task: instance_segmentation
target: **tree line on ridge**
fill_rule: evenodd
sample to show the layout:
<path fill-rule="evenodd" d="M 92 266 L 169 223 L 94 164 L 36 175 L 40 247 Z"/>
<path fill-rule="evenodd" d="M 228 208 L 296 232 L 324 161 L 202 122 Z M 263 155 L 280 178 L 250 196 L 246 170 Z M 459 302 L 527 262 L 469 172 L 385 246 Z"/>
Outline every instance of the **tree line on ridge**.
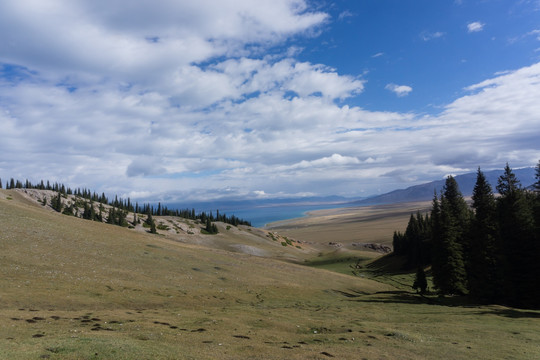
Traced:
<path fill-rule="evenodd" d="M 151 234 L 157 232 L 153 216 L 173 216 L 193 220 L 197 220 L 206 225 L 204 229 L 208 234 L 214 234 L 218 232 L 217 227 L 213 222 L 223 222 L 234 226 L 243 225 L 251 226 L 250 222 L 239 218 L 233 215 L 229 216 L 218 211 L 214 215 L 213 211 L 207 212 L 197 212 L 193 209 L 170 209 L 160 203 L 156 206 L 147 203 L 140 206 L 137 202 L 133 203 L 130 198 L 124 199 L 116 197 L 110 201 L 104 193 L 100 195 L 87 189 L 78 188 L 74 190 L 57 182 L 52 185 L 49 181 L 45 183 L 42 179 L 39 184 L 32 184 L 28 179 L 24 182 L 12 178 L 5 185 L 5 189 L 26 189 L 49 190 L 58 193 L 51 198 L 49 205 L 45 196 L 42 201 L 43 206 L 48 205 L 58 212 L 79 217 L 90 220 L 126 227 L 131 226 L 127 219 L 128 212 L 133 212 L 133 226 L 142 222 L 138 214 L 146 215 L 145 223 L 150 229 Z M 72 195 L 77 198 L 68 205 L 61 199 L 67 199 L 68 195 Z M 0 189 L 4 188 L 0 178 Z M 103 206 L 108 204 L 108 210 Z"/>

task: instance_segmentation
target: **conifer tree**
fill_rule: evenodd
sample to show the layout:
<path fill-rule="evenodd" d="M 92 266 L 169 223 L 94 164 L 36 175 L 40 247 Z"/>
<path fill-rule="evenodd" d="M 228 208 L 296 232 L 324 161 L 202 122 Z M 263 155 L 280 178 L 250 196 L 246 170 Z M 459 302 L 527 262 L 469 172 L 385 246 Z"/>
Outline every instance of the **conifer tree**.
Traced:
<path fill-rule="evenodd" d="M 535 191 L 540 192 L 540 160 L 539 160 L 535 169 L 535 173 L 536 183 L 535 181 L 533 188 L 534 186 Z M 0 189 L 1 187 L 1 181 L 0 183 Z"/>
<path fill-rule="evenodd" d="M 152 216 L 152 212 L 150 209 L 147 214 L 146 224 L 150 226 L 150 233 L 155 234 L 157 233 L 155 222 Z"/>
<path fill-rule="evenodd" d="M 0 189 L 2 189 L 2 182 L 0 177 Z"/>
<path fill-rule="evenodd" d="M 502 261 L 503 257 L 496 216 L 496 208 L 495 199 L 491 189 L 491 185 L 487 181 L 484 174 L 479 168 L 477 172 L 477 178 L 472 197 L 475 213 L 471 228 L 470 237 L 471 240 L 469 262 L 467 267 L 470 295 L 483 301 L 489 302 L 493 302 L 502 298 L 502 278 L 503 280 Z"/>
<path fill-rule="evenodd" d="M 536 239 L 534 220 L 532 208 L 524 190 L 510 167 L 507 163 L 504 172 L 498 180 L 497 190 L 501 196 L 497 200 L 497 212 L 503 249 L 505 256 L 505 265 L 504 269 L 505 279 L 505 297 L 513 306 L 540 306 L 540 296 L 538 292 L 539 267 L 538 263 L 539 255 L 538 245 Z"/>
<path fill-rule="evenodd" d="M 426 275 L 424 269 L 420 266 L 417 271 L 416 273 L 414 282 L 412 287 L 421 294 L 425 293 L 427 289 L 427 282 Z"/>
<path fill-rule="evenodd" d="M 453 177 L 449 176 L 446 181 L 441 197 L 440 202 L 435 199 L 433 203 L 432 218 L 434 221 L 433 240 L 433 251 L 432 268 L 434 284 L 441 294 L 453 294 L 462 295 L 466 293 L 467 285 L 467 278 L 464 255 L 464 235 L 468 228 L 470 216 L 465 202 L 458 187 L 457 183 Z"/>
<path fill-rule="evenodd" d="M 116 218 L 116 209 L 115 207 L 111 207 L 109 210 L 108 218 L 107 219 L 107 223 L 110 224 L 115 224 L 117 223 Z"/>
<path fill-rule="evenodd" d="M 52 198 L 51 202 L 51 206 L 54 210 L 58 212 L 62 212 L 63 205 L 62 202 L 61 194 L 57 192 L 57 196 Z"/>
<path fill-rule="evenodd" d="M 155 234 L 157 234 L 157 231 L 156 226 L 154 221 L 152 221 L 150 227 L 150 233 Z"/>

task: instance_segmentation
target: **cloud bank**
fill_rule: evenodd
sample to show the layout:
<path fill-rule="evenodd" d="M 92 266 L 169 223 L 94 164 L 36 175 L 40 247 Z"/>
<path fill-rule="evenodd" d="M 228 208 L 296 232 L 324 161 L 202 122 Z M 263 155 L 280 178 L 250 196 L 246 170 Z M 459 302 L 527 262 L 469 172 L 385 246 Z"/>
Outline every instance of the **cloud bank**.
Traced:
<path fill-rule="evenodd" d="M 311 9 L 304 0 L 240 1 L 140 1 L 126 5 L 126 1 L 22 1 L 0 2 L 0 177 L 45 179 L 141 199 L 185 201 L 224 197 L 327 195 L 363 196 L 454 173 L 474 170 L 477 166 L 498 167 L 508 160 L 514 166 L 534 164 L 540 156 L 536 133 L 540 134 L 540 63 L 488 79 L 464 89 L 465 94 L 445 107 L 439 115 L 372 111 L 347 103 L 367 90 L 367 82 L 360 76 L 348 75 L 326 65 L 297 60 L 296 37 L 313 37 L 331 20 L 328 14 Z M 401 97 L 413 91 L 410 86 L 390 84 L 386 88 Z"/>

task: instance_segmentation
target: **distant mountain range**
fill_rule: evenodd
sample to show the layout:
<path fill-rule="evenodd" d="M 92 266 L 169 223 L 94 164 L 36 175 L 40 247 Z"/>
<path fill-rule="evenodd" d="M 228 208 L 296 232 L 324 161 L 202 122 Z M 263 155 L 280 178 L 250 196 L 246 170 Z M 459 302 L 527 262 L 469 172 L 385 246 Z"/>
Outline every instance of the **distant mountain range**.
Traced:
<path fill-rule="evenodd" d="M 433 199 L 435 189 L 439 195 L 445 183 L 445 179 L 440 180 L 413 186 L 403 189 L 396 190 L 383 194 L 352 202 L 356 204 L 366 205 L 371 204 L 386 204 L 403 202 L 422 201 Z M 475 185 L 477 176 L 476 172 L 455 176 L 455 177 L 463 196 L 471 196 Z M 536 181 L 535 176 L 535 169 L 531 167 L 532 168 L 512 169 L 516 176 L 520 181 L 523 187 L 529 187 Z M 503 174 L 503 169 L 484 172 L 487 180 L 492 186 L 494 192 L 496 192 L 495 186 L 499 177 Z"/>
<path fill-rule="evenodd" d="M 291 206 L 306 206 L 326 204 L 346 204 L 357 199 L 346 198 L 339 196 L 315 196 L 311 197 L 291 198 L 252 199 L 244 200 L 232 200 L 228 199 L 203 202 L 183 203 L 167 203 L 166 205 L 171 208 L 185 209 L 194 207 L 199 211 L 212 211 L 218 209 L 222 212 L 225 211 L 235 210 L 248 208 L 265 208 Z"/>
<path fill-rule="evenodd" d="M 165 203 L 169 208 L 176 209 L 194 208 L 198 211 L 214 211 L 218 209 L 223 213 L 235 213 L 242 209 L 246 210 L 260 208 L 303 206 L 307 208 L 311 206 L 329 205 L 329 207 L 343 206 L 370 205 L 431 200 L 436 189 L 439 194 L 444 185 L 445 179 L 440 180 L 413 186 L 403 189 L 395 190 L 384 194 L 363 198 L 349 198 L 337 196 L 290 198 L 257 199 L 239 200 L 227 199 L 204 202 L 183 203 L 173 202 Z M 471 196 L 476 180 L 476 172 L 455 176 L 463 196 Z M 535 176 L 535 168 L 512 169 L 521 182 L 522 186 L 529 187 L 536 181 Z M 492 186 L 494 193 L 498 177 L 503 174 L 503 169 L 484 172 L 487 179 Z"/>

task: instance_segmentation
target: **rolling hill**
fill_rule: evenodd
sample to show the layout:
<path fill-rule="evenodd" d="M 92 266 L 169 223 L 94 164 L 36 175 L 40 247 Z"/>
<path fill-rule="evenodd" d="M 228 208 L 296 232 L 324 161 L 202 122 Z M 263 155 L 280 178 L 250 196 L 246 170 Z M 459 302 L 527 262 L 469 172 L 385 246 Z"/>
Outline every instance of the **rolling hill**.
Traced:
<path fill-rule="evenodd" d="M 358 277 L 293 263 L 310 256 L 327 259 L 339 255 L 342 266 L 357 252 L 329 254 L 322 257 L 315 251 L 283 245 L 261 233 L 253 234 L 256 229 L 244 228 L 228 229 L 221 223 L 219 235 L 192 234 L 162 230 L 159 235 L 60 214 L 48 209 L 16 190 L 0 190 L 0 350 L 0 359 L 277 359 L 380 358 L 429 359 L 442 357 L 449 359 L 506 357 L 533 358 L 540 342 L 539 312 L 523 311 L 501 307 L 474 307 L 448 306 L 444 303 L 431 304 L 398 285 L 388 285 L 383 277 L 373 277 L 368 267 Z M 269 252 L 258 256 L 230 251 L 233 244 L 252 246 Z"/>

